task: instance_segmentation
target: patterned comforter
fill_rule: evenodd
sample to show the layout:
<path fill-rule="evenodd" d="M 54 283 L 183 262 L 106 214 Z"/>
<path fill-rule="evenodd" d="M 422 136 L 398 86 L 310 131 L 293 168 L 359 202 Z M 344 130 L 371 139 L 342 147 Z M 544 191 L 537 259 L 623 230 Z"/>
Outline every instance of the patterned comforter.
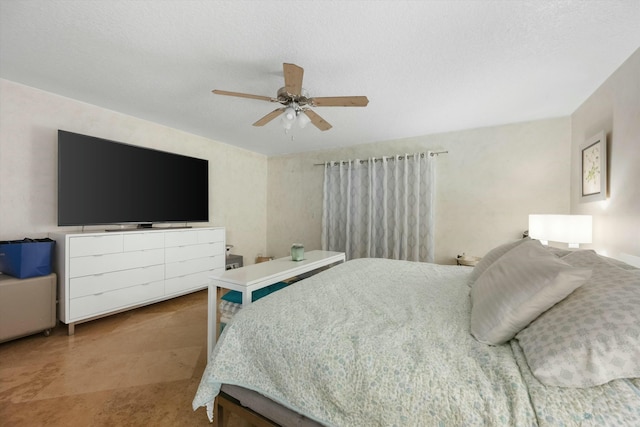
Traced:
<path fill-rule="evenodd" d="M 342 264 L 280 291 L 245 308 L 235 316 L 225 329 L 208 364 L 193 402 L 194 409 L 212 403 L 223 382 L 254 390 L 320 423 L 332 426 L 401 426 L 466 425 L 544 426 L 573 425 L 640 425 L 640 380 L 617 380 L 601 386 L 584 389 L 545 387 L 533 377 L 516 340 L 500 346 L 490 346 L 477 342 L 469 333 L 470 311 L 469 288 L 466 284 L 470 268 L 380 259 L 358 259 Z"/>

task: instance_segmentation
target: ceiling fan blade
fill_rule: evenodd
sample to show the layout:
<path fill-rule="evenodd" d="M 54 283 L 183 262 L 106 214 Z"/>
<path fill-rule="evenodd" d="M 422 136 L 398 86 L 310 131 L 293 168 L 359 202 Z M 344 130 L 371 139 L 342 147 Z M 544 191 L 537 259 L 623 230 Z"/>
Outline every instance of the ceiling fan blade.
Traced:
<path fill-rule="evenodd" d="M 294 64 L 283 63 L 284 76 L 285 82 L 285 87 L 287 92 L 292 95 L 301 95 L 302 89 L 302 84 L 304 69 Z"/>
<path fill-rule="evenodd" d="M 285 108 L 279 108 L 269 113 L 254 123 L 253 126 L 263 126 L 282 114 L 285 110 Z"/>
<path fill-rule="evenodd" d="M 346 96 L 342 97 L 315 97 L 310 99 L 310 104 L 314 106 L 323 107 L 330 106 L 353 107 L 364 107 L 368 105 L 369 101 L 366 96 Z"/>
<path fill-rule="evenodd" d="M 265 96 L 248 94 L 221 90 L 213 90 L 212 92 L 215 94 L 222 95 L 238 97 L 253 99 L 268 101 L 273 102 L 277 102 L 277 99 Z"/>
<path fill-rule="evenodd" d="M 332 128 L 332 125 L 327 122 L 320 116 L 312 110 L 307 109 L 303 111 L 309 118 L 311 120 L 312 124 L 322 131 L 324 131 L 328 130 Z"/>

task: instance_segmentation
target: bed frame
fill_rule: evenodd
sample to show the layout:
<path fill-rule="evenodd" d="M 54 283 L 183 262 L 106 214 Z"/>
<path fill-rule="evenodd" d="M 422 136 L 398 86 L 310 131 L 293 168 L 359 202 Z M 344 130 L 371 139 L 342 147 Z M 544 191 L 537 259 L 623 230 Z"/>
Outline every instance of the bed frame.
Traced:
<path fill-rule="evenodd" d="M 256 427 L 276 427 L 284 425 L 288 426 L 309 427 L 322 427 L 322 425 L 292 410 L 287 408 L 260 394 L 254 391 L 237 386 L 227 384 L 223 384 L 220 393 L 216 398 L 214 404 L 214 424 L 218 427 L 228 427 L 229 417 L 232 413 L 245 421 Z"/>
<path fill-rule="evenodd" d="M 223 393 L 222 393 L 216 397 L 215 401 L 214 424 L 218 427 L 228 427 L 229 415 L 233 413 L 245 421 L 256 427 L 270 427 L 279 426 L 264 417 L 248 408 L 243 407 L 238 401 Z"/>

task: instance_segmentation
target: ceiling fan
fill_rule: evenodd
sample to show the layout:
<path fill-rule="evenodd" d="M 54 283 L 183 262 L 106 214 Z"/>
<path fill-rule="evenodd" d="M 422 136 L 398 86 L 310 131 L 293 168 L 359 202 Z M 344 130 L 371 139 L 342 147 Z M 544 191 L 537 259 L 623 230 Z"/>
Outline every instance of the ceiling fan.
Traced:
<path fill-rule="evenodd" d="M 283 65 L 285 86 L 279 89 L 275 98 L 265 96 L 218 90 L 212 90 L 214 94 L 247 98 L 279 103 L 284 106 L 274 110 L 255 122 L 252 126 L 263 126 L 283 114 L 282 122 L 285 130 L 289 130 L 297 118 L 300 126 L 304 127 L 309 121 L 323 132 L 333 127 L 309 107 L 327 107 L 331 106 L 350 107 L 366 107 L 369 101 L 366 96 L 317 97 L 308 97 L 302 86 L 304 69 L 294 64 L 284 63 Z"/>

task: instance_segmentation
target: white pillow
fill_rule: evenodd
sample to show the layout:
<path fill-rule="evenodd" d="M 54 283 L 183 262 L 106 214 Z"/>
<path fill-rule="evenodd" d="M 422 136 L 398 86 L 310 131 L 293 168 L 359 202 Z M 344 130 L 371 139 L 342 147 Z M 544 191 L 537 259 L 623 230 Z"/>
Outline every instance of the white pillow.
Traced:
<path fill-rule="evenodd" d="M 573 387 L 584 388 L 599 385 L 620 378 L 640 378 L 640 275 L 635 271 L 625 270 L 608 262 L 591 250 L 580 250 L 562 258 L 572 266 L 592 268 L 594 274 L 585 284 L 568 297 L 542 315 L 517 334 L 517 338 L 532 372 L 541 383 L 550 386 Z"/>
<path fill-rule="evenodd" d="M 482 258 L 474 268 L 471 273 L 468 280 L 468 285 L 472 286 L 475 282 L 486 269 L 506 253 L 515 247 L 525 242 L 530 241 L 530 238 L 526 237 L 526 238 L 503 244 L 492 249 Z"/>
<path fill-rule="evenodd" d="M 482 274 L 471 289 L 472 308 L 471 313 L 471 332 L 478 341 L 494 345 L 501 344 L 511 339 L 523 328 L 545 311 L 563 299 L 586 281 L 591 275 L 591 270 L 584 268 L 574 268 L 548 251 L 536 240 L 530 240 L 515 247 L 501 257 Z"/>

